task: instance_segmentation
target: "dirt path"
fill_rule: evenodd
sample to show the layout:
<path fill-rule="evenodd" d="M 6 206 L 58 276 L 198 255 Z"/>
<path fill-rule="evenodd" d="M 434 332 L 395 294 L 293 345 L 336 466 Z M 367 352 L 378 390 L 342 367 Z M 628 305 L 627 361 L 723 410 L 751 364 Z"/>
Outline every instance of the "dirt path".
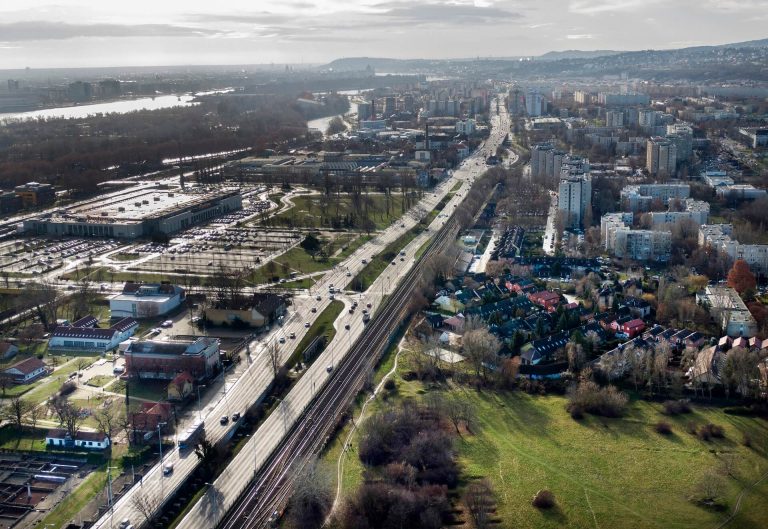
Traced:
<path fill-rule="evenodd" d="M 768 472 L 766 472 L 756 481 L 750 485 L 747 486 L 742 490 L 737 499 L 737 501 L 731 514 L 723 521 L 718 525 L 717 525 L 715 529 L 720 529 L 728 525 L 735 517 L 738 513 L 744 496 L 752 489 L 758 485 L 764 480 L 768 477 Z"/>
<path fill-rule="evenodd" d="M 342 491 L 343 473 L 345 455 L 348 451 L 352 437 L 365 419 L 365 414 L 368 404 L 374 400 L 381 390 L 388 379 L 397 371 L 400 354 L 404 351 L 401 339 L 394 361 L 392 369 L 383 376 L 380 382 L 375 388 L 369 398 L 364 401 L 357 420 L 353 420 L 351 429 L 345 438 L 337 464 L 337 488 L 332 507 L 328 514 L 327 520 L 335 511 L 341 498 Z"/>

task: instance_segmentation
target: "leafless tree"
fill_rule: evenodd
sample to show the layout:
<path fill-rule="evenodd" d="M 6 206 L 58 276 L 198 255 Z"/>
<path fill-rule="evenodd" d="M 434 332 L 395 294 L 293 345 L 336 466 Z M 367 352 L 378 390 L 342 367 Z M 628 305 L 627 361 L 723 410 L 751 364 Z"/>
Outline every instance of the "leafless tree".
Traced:
<path fill-rule="evenodd" d="M 26 415 L 26 419 L 27 423 L 33 430 L 36 428 L 38 420 L 44 416 L 44 408 L 41 406 L 32 404 L 30 408 Z"/>
<path fill-rule="evenodd" d="M 474 481 L 467 486 L 464 496 L 464 500 L 466 504 L 475 526 L 478 529 L 485 529 L 491 526 L 491 516 L 495 508 L 495 501 L 494 494 L 491 483 L 486 477 L 481 480 Z"/>
<path fill-rule="evenodd" d="M 501 346 L 499 340 L 485 328 L 471 330 L 464 333 L 462 340 L 463 350 L 468 360 L 474 371 L 476 376 L 486 380 L 488 368 L 497 364 L 498 358 L 498 352 Z"/>
<path fill-rule="evenodd" d="M 574 373 L 580 371 L 586 359 L 582 344 L 574 342 L 569 342 L 566 346 L 566 354 L 568 361 L 570 371 Z"/>
<path fill-rule="evenodd" d="M 266 358 L 270 369 L 274 378 L 276 378 L 280 369 L 281 365 L 281 356 L 279 346 L 278 344 L 273 342 L 268 345 L 266 351 Z"/>
<path fill-rule="evenodd" d="M 112 438 L 119 428 L 118 414 L 119 412 L 116 406 L 113 405 L 113 401 L 107 401 L 92 415 L 99 428 L 99 430 L 105 434 L 109 440 L 111 445 Z"/>
<path fill-rule="evenodd" d="M 20 433 L 24 423 L 24 417 L 30 408 L 31 404 L 20 397 L 14 397 L 9 399 L 2 409 L 2 412 L 4 419 L 12 423 L 16 428 L 18 433 Z"/>
<path fill-rule="evenodd" d="M 157 495 L 146 493 L 140 490 L 136 490 L 131 497 L 131 506 L 143 516 L 147 522 L 150 522 L 156 514 L 159 507 L 159 499 Z"/>
<path fill-rule="evenodd" d="M 307 529 L 312 529 L 321 527 L 333 502 L 333 478 L 325 468 L 320 466 L 316 461 L 309 463 L 300 471 L 295 483 L 294 491 L 290 501 L 289 517 L 287 521 L 288 527 Z"/>

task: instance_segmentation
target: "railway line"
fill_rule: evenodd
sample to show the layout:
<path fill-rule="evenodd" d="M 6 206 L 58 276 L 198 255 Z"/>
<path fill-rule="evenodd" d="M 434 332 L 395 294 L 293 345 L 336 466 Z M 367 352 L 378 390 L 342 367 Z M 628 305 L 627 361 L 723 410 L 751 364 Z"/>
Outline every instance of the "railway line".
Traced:
<path fill-rule="evenodd" d="M 367 377 L 388 346 L 392 332 L 402 323 L 407 312 L 411 294 L 421 278 L 421 264 L 434 253 L 440 251 L 455 238 L 459 225 L 451 218 L 437 233 L 426 250 L 376 315 L 331 377 L 279 445 L 229 512 L 218 526 L 228 529 L 268 527 L 276 512 L 281 512 L 290 497 L 293 483 L 300 471 L 322 447 L 337 424 L 340 417 L 363 387 Z"/>

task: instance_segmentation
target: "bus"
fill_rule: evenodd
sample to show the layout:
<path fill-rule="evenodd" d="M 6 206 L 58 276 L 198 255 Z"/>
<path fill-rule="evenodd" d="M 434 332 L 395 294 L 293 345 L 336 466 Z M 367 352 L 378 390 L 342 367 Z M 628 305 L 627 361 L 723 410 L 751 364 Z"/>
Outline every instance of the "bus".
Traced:
<path fill-rule="evenodd" d="M 178 443 L 180 451 L 193 448 L 196 443 L 198 437 L 204 429 L 204 424 L 202 421 L 196 420 L 193 425 L 187 428 L 179 437 Z"/>

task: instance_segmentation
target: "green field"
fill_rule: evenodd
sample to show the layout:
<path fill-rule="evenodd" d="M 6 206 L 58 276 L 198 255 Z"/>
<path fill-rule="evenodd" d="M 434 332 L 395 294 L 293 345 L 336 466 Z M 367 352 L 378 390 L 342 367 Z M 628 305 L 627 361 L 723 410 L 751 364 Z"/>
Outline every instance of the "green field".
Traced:
<path fill-rule="evenodd" d="M 486 476 L 492 481 L 497 496 L 499 528 L 714 528 L 727 517 L 741 491 L 768 471 L 768 424 L 760 419 L 727 415 L 720 409 L 694 405 L 694 414 L 671 418 L 661 415 L 661 404 L 632 400 L 627 416 L 620 419 L 603 419 L 589 416 L 580 422 L 574 421 L 565 410 L 566 398 L 559 396 L 531 396 L 522 392 L 494 392 L 452 387 L 432 391 L 458 393 L 473 406 L 478 417 L 476 430 L 457 439 L 457 447 L 463 482 Z M 725 477 L 728 512 L 719 512 L 698 506 L 691 499 L 696 485 L 707 470 L 721 468 L 723 454 L 735 454 L 738 461 L 735 478 Z M 744 495 L 739 513 L 727 528 L 768 528 L 768 507 L 765 503 L 768 483 L 768 478 Z M 725 429 L 726 439 L 706 442 L 686 433 L 688 421 L 718 424 Z M 363 478 L 363 468 L 353 450 L 346 455 L 342 487 L 344 494 L 352 491 Z M 531 497 L 545 487 L 555 494 L 558 508 L 543 512 L 531 506 Z M 419 382 L 407 382 L 395 375 L 398 386 L 397 399 L 420 398 L 426 388 Z M 322 457 L 323 464 L 335 467 L 348 426 L 329 444 Z M 653 426 L 662 419 L 673 424 L 673 435 L 664 437 L 655 432 Z M 379 399 L 368 410 L 367 415 L 389 404 Z M 745 432 L 752 440 L 752 448 L 746 448 L 741 443 Z M 392 366 L 390 359 L 377 371 L 378 377 Z M 358 437 L 353 435 L 352 444 L 357 445 Z"/>
<path fill-rule="evenodd" d="M 331 343 L 336 333 L 333 323 L 344 308 L 343 302 L 334 299 L 327 308 L 320 313 L 315 321 L 301 340 L 295 350 L 293 357 L 289 362 L 289 365 L 293 365 L 301 356 L 303 352 L 312 342 L 317 336 L 326 335 L 326 344 Z"/>
<path fill-rule="evenodd" d="M 351 217 L 355 217 L 354 229 L 364 230 L 361 219 L 366 213 L 377 229 L 385 228 L 404 213 L 402 206 L 403 200 L 401 194 L 393 193 L 389 199 L 389 207 L 387 211 L 387 200 L 384 194 L 377 193 L 362 196 L 362 203 L 359 208 L 355 208 L 350 195 L 344 194 L 340 196 L 310 195 L 295 196 L 290 199 L 295 205 L 291 208 L 276 215 L 269 220 L 269 224 L 283 225 L 296 227 L 319 228 L 345 227 L 341 225 L 335 226 L 334 224 Z"/>

